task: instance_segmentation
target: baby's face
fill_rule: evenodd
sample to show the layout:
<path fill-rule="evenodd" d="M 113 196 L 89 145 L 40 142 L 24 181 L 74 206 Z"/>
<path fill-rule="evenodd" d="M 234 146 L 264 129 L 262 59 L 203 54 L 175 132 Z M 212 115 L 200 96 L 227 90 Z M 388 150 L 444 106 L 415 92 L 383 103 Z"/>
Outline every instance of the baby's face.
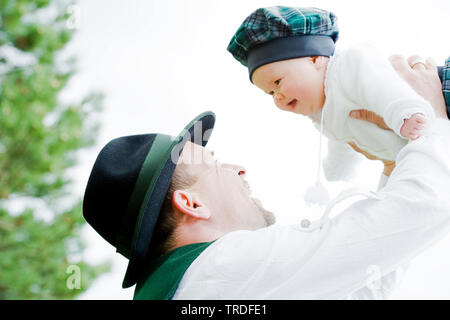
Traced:
<path fill-rule="evenodd" d="M 315 113 L 321 109 L 325 101 L 324 85 L 326 68 L 329 58 L 325 57 L 306 57 L 274 62 L 262 66 L 255 70 L 252 76 L 252 80 L 254 84 L 268 94 L 273 96 L 274 102 L 279 109 L 305 115 L 310 115 Z"/>

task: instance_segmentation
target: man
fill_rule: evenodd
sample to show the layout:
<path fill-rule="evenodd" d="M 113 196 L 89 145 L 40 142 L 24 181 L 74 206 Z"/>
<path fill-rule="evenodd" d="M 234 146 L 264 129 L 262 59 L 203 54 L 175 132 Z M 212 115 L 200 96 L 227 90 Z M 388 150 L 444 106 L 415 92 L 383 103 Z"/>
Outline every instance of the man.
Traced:
<path fill-rule="evenodd" d="M 447 233 L 450 226 L 450 201 L 446 195 L 450 185 L 450 128 L 436 70 L 428 61 L 408 64 L 393 62 L 399 72 L 411 83 L 420 79 L 421 94 L 434 103 L 438 119 L 427 134 L 404 147 L 395 164 L 385 161 L 385 177 L 378 192 L 358 192 L 368 198 L 354 203 L 330 220 L 328 215 L 334 204 L 353 193 L 348 193 L 331 203 L 320 220 L 312 222 L 305 220 L 300 225 L 286 226 L 274 225 L 274 216 L 261 207 L 260 201 L 251 198 L 243 167 L 219 163 L 205 147 L 216 119 L 212 113 L 203 113 L 193 120 L 177 138 L 159 134 L 132 136 L 115 139 L 105 146 L 96 160 L 85 193 L 83 212 L 87 221 L 122 254 L 130 260 L 123 285 L 127 287 L 137 284 L 134 299 L 330 299 L 386 297 L 389 289 L 396 280 L 396 270 Z M 360 117 L 383 126 L 382 118 L 361 110 Z M 376 279 L 371 278 L 372 270 L 376 271 Z M 377 286 L 372 286 L 372 280 L 377 280 Z"/>

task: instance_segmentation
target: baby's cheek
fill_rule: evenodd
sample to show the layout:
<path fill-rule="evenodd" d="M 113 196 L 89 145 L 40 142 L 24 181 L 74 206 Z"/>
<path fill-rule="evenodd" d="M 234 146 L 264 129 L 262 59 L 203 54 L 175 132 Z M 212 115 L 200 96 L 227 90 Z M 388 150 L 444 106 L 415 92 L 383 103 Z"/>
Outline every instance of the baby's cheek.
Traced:
<path fill-rule="evenodd" d="M 323 86 L 318 85 L 311 83 L 309 83 L 309 85 L 302 86 L 302 87 L 298 89 L 298 91 L 301 97 L 305 100 L 311 102 L 317 102 L 325 99 L 325 95 L 324 93 Z"/>
<path fill-rule="evenodd" d="M 287 87 L 285 92 L 288 97 L 294 97 L 301 98 L 309 95 L 307 91 L 303 86 L 294 84 Z"/>

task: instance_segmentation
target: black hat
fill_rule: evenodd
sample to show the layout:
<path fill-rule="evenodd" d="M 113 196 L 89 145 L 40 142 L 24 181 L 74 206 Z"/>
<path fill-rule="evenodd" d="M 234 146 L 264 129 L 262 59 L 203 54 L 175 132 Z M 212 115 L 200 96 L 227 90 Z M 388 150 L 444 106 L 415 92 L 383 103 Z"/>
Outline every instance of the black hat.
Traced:
<path fill-rule="evenodd" d="M 121 137 L 110 141 L 100 152 L 93 167 L 85 192 L 83 204 L 83 215 L 86 220 L 104 239 L 117 248 L 117 251 L 130 260 L 122 286 L 126 288 L 135 284 L 142 273 L 151 242 L 153 231 L 157 221 L 179 157 L 186 142 L 189 141 L 202 146 L 206 145 L 215 123 L 215 113 L 207 111 L 201 114 L 191 121 L 177 137 L 161 134 L 145 134 Z"/>

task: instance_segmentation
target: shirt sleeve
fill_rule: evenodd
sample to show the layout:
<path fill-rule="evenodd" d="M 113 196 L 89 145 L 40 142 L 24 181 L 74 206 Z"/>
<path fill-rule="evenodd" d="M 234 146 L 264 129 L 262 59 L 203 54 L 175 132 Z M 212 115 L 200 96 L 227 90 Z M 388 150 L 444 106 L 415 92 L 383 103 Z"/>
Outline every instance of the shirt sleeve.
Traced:
<path fill-rule="evenodd" d="M 389 62 L 374 46 L 368 45 L 359 45 L 346 50 L 342 57 L 338 68 L 339 80 L 344 91 L 347 96 L 351 97 L 355 104 L 374 112 L 383 117 L 385 122 L 396 134 L 400 136 L 400 129 L 403 124 L 403 120 L 410 118 L 413 113 L 423 113 L 429 119 L 434 116 L 434 111 L 429 102 L 427 101 L 417 93 L 400 77 Z"/>
<path fill-rule="evenodd" d="M 345 298 L 348 300 L 389 299 L 400 282 L 404 273 L 408 267 L 408 263 L 404 263 L 395 270 L 381 277 L 381 271 L 375 266 L 368 267 L 367 272 L 367 281 L 366 286 L 350 294 Z M 389 177 L 382 173 L 381 173 L 377 190 L 379 190 L 385 186 Z"/>
<path fill-rule="evenodd" d="M 386 184 L 376 194 L 381 198 L 359 200 L 335 215 L 321 227 L 308 232 L 303 225 L 272 227 L 254 231 L 240 231 L 225 237 L 219 241 L 214 254 L 208 258 L 209 262 L 198 272 L 204 277 L 215 280 L 213 289 L 221 292 L 222 298 L 283 299 L 342 299 L 370 284 L 374 269 L 378 277 L 387 279 L 399 268 L 450 232 L 450 201 L 448 195 L 450 188 L 450 122 L 436 119 L 435 130 L 406 145 L 398 155 L 395 168 Z"/>
<path fill-rule="evenodd" d="M 406 262 L 395 270 L 381 277 L 381 271 L 376 266 L 368 267 L 367 272 L 367 281 L 366 286 L 350 294 L 345 298 L 348 300 L 358 300 L 389 299 L 402 279 L 404 273 L 410 264 Z M 381 172 L 377 189 L 378 191 L 385 186 L 389 178 L 390 177 Z"/>

